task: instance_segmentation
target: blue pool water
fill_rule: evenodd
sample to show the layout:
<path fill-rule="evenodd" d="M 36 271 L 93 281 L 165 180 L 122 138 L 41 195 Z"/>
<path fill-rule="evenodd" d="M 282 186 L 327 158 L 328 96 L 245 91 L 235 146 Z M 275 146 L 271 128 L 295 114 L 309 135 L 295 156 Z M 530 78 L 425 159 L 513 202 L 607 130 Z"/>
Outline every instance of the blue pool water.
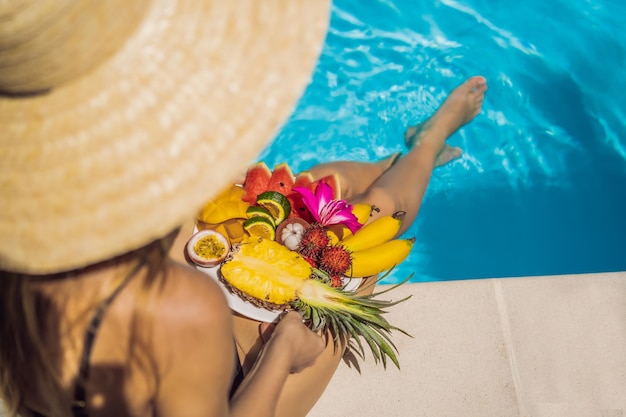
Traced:
<path fill-rule="evenodd" d="M 489 0 L 415 2 L 410 0 L 335 0 L 327 42 L 311 84 L 288 123 L 260 158 L 272 165 L 286 160 L 298 172 L 320 162 L 341 159 L 372 161 L 397 151 L 403 151 L 402 136 L 405 126 L 424 119 L 439 106 L 449 91 L 469 76 L 480 73 L 488 78 L 489 88 L 481 115 L 451 138 L 450 144 L 464 148 L 464 157 L 435 171 L 418 218 L 406 235 L 418 238 L 412 254 L 386 281 L 395 282 L 415 271 L 414 282 L 421 281 L 616 271 L 626 269 L 626 32 L 621 29 L 626 3 L 621 0 L 531 0 L 523 2 L 496 2 Z"/>

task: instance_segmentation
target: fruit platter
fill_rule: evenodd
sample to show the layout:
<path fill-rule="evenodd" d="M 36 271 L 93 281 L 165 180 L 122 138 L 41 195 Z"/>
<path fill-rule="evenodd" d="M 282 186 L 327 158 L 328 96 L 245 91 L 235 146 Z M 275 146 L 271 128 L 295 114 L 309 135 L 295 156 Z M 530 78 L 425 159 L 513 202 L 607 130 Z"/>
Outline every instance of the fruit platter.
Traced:
<path fill-rule="evenodd" d="M 390 324 L 383 316 L 385 309 L 405 300 L 384 300 L 380 296 L 408 280 L 379 292 L 367 291 L 367 286 L 372 286 L 410 253 L 414 240 L 395 238 L 405 217 L 403 211 L 369 220 L 376 207 L 366 204 L 349 204 L 341 198 L 340 180 L 335 174 L 315 180 L 308 172 L 294 175 L 287 164 L 278 164 L 272 171 L 263 161 L 250 166 L 242 184 L 232 184 L 202 208 L 197 215 L 195 232 L 186 245 L 187 257 L 197 268 L 213 278 L 223 287 L 232 310 L 256 320 L 272 322 L 285 310 L 295 310 L 302 314 L 304 322 L 314 331 L 331 334 L 336 348 L 341 344 L 356 348 L 363 357 L 365 344 L 370 348 L 376 361 L 381 360 L 385 367 L 388 358 L 398 367 L 396 349 L 390 337 L 391 330 L 403 331 Z"/>

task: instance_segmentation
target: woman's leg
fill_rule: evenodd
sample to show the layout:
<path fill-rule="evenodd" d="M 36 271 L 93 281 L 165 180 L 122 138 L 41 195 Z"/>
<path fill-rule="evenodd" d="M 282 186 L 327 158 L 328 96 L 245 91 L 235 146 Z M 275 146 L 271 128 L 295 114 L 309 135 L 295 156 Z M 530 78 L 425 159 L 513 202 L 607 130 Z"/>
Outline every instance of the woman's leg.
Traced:
<path fill-rule="evenodd" d="M 316 179 L 332 173 L 338 173 L 341 180 L 343 196 L 353 202 L 365 202 L 375 205 L 381 209 L 377 216 L 391 214 L 399 209 L 407 212 L 407 225 L 414 221 L 433 168 L 459 156 L 461 150 L 445 145 L 445 140 L 459 128 L 477 115 L 480 110 L 486 88 L 485 78 L 473 77 L 455 89 L 432 117 L 420 125 L 408 128 L 405 139 L 410 149 L 406 155 L 400 158 L 394 155 L 377 163 L 366 163 L 339 161 L 320 165 L 310 170 Z M 331 343 L 315 365 L 298 374 L 290 376 L 279 401 L 278 416 L 303 416 L 315 404 L 333 375 L 343 355 L 342 351 L 335 352 Z M 255 359 L 263 344 L 259 323 L 235 314 L 234 323 L 239 352 L 247 369 Z"/>
<path fill-rule="evenodd" d="M 416 217 L 434 167 L 444 164 L 460 156 L 461 150 L 445 144 L 446 140 L 461 127 L 473 119 L 480 111 L 487 87 L 485 78 L 477 76 L 470 78 L 453 90 L 436 112 L 426 121 L 420 125 L 409 127 L 405 134 L 405 141 L 410 150 L 401 158 L 387 159 L 377 163 L 333 162 L 315 167 L 311 171 L 315 178 L 335 172 L 341 176 L 342 196 L 351 203 L 368 203 L 376 206 L 380 210 L 373 213 L 370 221 L 380 216 L 389 215 L 401 210 L 406 212 L 405 220 L 399 234 L 403 233 L 411 224 Z"/>
<path fill-rule="evenodd" d="M 341 161 L 336 161 L 318 164 L 308 170 L 316 180 L 329 175 L 338 175 L 341 191 L 342 198 L 346 198 L 363 193 L 386 171 L 401 157 L 401 153 L 395 153 L 379 161 L 375 162 Z"/>
<path fill-rule="evenodd" d="M 420 125 L 407 128 L 405 139 L 410 149 L 401 159 L 394 155 L 377 163 L 348 162 L 344 161 L 322 164 L 310 170 L 316 179 L 334 172 L 339 174 L 342 186 L 342 196 L 352 202 L 366 202 L 377 206 L 380 210 L 375 216 L 390 214 L 398 210 L 407 211 L 404 224 L 408 226 L 416 216 L 433 168 L 459 156 L 460 150 L 445 145 L 445 140 L 460 127 L 471 120 L 480 110 L 486 86 L 484 77 L 473 77 L 455 89 L 432 117 Z M 280 397 L 277 416 L 304 416 L 319 398 L 335 371 L 343 355 L 342 351 L 335 352 L 331 342 L 313 366 L 298 374 L 291 375 Z M 259 322 L 234 314 L 234 330 L 239 355 L 243 363 L 244 370 L 248 370 L 257 357 L 263 345 L 263 339 L 260 333 L 262 329 Z M 183 255 L 185 241 L 191 235 L 192 223 L 180 232 L 183 237 L 173 248 L 173 257 Z"/>

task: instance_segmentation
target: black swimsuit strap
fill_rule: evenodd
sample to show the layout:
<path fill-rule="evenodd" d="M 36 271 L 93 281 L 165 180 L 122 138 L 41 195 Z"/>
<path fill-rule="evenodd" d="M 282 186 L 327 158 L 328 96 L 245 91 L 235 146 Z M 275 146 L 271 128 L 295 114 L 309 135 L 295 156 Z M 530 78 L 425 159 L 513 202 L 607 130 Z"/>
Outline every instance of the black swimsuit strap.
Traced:
<path fill-rule="evenodd" d="M 74 398 L 72 406 L 72 410 L 74 417 L 87 417 L 86 408 L 86 390 L 84 385 L 88 378 L 89 374 L 89 367 L 92 348 L 96 338 L 97 332 L 106 312 L 107 309 L 116 297 L 143 265 L 143 262 L 139 262 L 129 273 L 113 292 L 104 300 L 101 303 L 96 310 L 92 318 L 85 335 L 79 370 L 74 391 Z"/>

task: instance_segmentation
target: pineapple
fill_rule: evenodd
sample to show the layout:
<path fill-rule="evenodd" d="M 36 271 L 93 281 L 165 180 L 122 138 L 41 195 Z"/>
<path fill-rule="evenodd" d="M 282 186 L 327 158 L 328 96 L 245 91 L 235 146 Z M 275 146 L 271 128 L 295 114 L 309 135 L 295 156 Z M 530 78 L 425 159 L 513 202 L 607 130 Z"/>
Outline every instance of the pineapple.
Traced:
<path fill-rule="evenodd" d="M 364 357 L 363 338 L 371 350 L 376 362 L 381 361 L 386 368 L 388 357 L 399 369 L 399 363 L 396 356 L 397 350 L 390 337 L 390 331 L 395 330 L 406 333 L 392 325 L 382 316 L 384 308 L 392 306 L 410 297 L 396 301 L 378 300 L 376 296 L 392 289 L 368 295 L 357 295 L 353 292 L 331 287 L 330 278 L 326 273 L 314 268 L 299 254 L 271 240 L 260 238 L 246 240 L 235 246 L 233 252 L 221 266 L 221 278 L 233 292 L 258 306 L 270 309 L 293 309 L 302 313 L 305 320 L 313 331 L 332 332 L 335 350 L 352 336 L 356 345 L 350 343 L 347 348 L 358 349 L 359 356 Z"/>

